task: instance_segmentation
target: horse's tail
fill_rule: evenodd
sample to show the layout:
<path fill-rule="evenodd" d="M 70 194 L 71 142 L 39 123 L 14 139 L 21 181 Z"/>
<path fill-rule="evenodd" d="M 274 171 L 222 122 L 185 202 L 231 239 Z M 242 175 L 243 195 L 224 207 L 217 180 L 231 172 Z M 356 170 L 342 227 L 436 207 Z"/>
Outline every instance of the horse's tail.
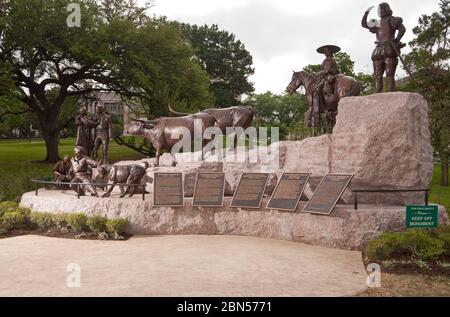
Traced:
<path fill-rule="evenodd" d="M 341 97 L 358 96 L 359 96 L 361 92 L 361 88 L 360 85 L 357 80 L 352 77 L 345 75 L 343 75 L 337 78 L 341 81 L 341 84 L 336 84 L 336 90 Z"/>
<path fill-rule="evenodd" d="M 354 79 L 353 86 L 352 84 L 352 89 L 351 96 L 359 96 L 361 93 L 361 87 L 358 81 Z"/>

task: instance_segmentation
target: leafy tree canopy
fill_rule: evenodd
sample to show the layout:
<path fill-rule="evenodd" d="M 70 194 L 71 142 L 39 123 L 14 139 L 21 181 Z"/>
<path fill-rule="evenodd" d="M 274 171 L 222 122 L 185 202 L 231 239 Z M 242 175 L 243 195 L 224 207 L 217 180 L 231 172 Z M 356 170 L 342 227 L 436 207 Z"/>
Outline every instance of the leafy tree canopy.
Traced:
<path fill-rule="evenodd" d="M 449 32 L 450 28 L 450 0 L 440 0 L 440 10 L 429 15 L 422 15 L 413 31 L 416 38 L 409 43 L 412 49 L 411 53 L 405 55 L 405 60 L 414 75 L 403 86 L 399 88 L 405 91 L 413 91 L 422 94 L 428 101 L 430 112 L 430 126 L 433 145 L 436 153 L 440 158 L 442 166 L 441 184 L 447 186 L 448 184 L 448 165 L 450 153 L 450 36 Z"/>
<path fill-rule="evenodd" d="M 181 103 L 189 107 L 203 106 L 210 103 L 209 78 L 206 72 L 192 60 L 193 52 L 189 44 L 184 41 L 180 29 L 162 19 L 151 18 L 145 14 L 148 6 L 138 6 L 135 0 L 104 0 L 100 1 L 88 0 L 78 0 L 81 10 L 81 27 L 69 27 L 66 21 L 68 17 L 67 6 L 74 1 L 68 0 L 3 0 L 0 15 L 0 62 L 8 68 L 21 102 L 37 116 L 47 147 L 47 161 L 58 161 L 57 138 L 58 133 L 63 127 L 59 116 L 68 98 L 82 96 L 99 90 L 116 92 L 129 102 L 141 104 L 149 117 L 167 113 L 168 103 Z"/>
<path fill-rule="evenodd" d="M 253 84 L 249 80 L 249 76 L 254 75 L 253 59 L 250 53 L 246 50 L 245 46 L 241 41 L 236 39 L 235 35 L 226 31 L 219 29 L 217 25 L 210 26 L 206 25 L 202 26 L 182 24 L 181 27 L 185 36 L 191 44 L 194 49 L 197 60 L 202 67 L 209 75 L 211 79 L 211 91 L 215 98 L 216 105 L 220 107 L 226 107 L 238 105 L 242 94 L 251 94 L 254 90 Z"/>
<path fill-rule="evenodd" d="M 294 134 L 306 129 L 303 125 L 304 118 L 304 114 L 308 109 L 307 102 L 305 96 L 300 94 L 288 95 L 276 95 L 269 92 L 266 93 L 253 95 L 245 100 L 244 104 L 253 106 L 256 113 L 256 126 L 269 127 L 280 127 L 280 139 L 285 139 L 290 134 Z M 302 133 L 303 137 L 308 133 Z"/>

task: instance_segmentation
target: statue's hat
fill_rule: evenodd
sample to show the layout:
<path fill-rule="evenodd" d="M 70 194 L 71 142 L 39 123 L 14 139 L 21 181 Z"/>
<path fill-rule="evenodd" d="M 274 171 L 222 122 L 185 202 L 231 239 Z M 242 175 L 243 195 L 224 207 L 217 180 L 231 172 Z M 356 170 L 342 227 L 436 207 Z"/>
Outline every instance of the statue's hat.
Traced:
<path fill-rule="evenodd" d="M 341 50 L 341 48 L 335 45 L 326 45 L 319 47 L 317 50 L 318 53 L 323 54 L 324 54 L 324 52 L 325 48 L 329 48 L 333 54 L 336 53 L 340 52 Z"/>

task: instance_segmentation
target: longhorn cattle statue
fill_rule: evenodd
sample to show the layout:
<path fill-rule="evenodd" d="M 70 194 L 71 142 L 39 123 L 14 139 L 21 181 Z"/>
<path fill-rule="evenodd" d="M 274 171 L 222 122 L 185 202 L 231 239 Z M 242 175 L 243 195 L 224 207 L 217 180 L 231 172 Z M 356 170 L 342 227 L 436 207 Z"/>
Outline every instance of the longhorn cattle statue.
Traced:
<path fill-rule="evenodd" d="M 213 116 L 216 121 L 217 127 L 221 130 L 223 134 L 227 133 L 227 128 L 243 128 L 244 130 L 250 127 L 252 123 L 254 115 L 254 111 L 252 107 L 236 106 L 235 107 L 225 108 L 214 108 L 202 110 L 199 114 L 207 114 Z M 169 109 L 172 114 L 176 116 L 185 116 L 190 114 L 178 112 L 174 110 L 169 106 Z M 233 146 L 236 147 L 236 139 Z"/>
<path fill-rule="evenodd" d="M 216 121 L 214 117 L 206 113 L 199 113 L 197 114 L 174 118 L 168 117 L 164 117 L 154 120 L 143 120 L 131 119 L 135 121 L 127 125 L 126 129 L 126 133 L 133 135 L 143 136 L 151 142 L 156 151 L 156 162 L 155 166 L 159 166 L 159 162 L 160 156 L 163 150 L 171 153 L 173 161 L 171 166 L 176 166 L 176 159 L 175 155 L 172 151 L 173 146 L 183 139 L 183 137 L 187 137 L 186 132 L 190 132 L 190 144 L 193 144 L 195 134 L 196 122 L 201 123 L 202 147 L 202 161 L 204 157 L 203 148 L 207 142 L 207 140 L 203 139 L 204 132 L 207 128 L 211 128 L 215 126 Z"/>

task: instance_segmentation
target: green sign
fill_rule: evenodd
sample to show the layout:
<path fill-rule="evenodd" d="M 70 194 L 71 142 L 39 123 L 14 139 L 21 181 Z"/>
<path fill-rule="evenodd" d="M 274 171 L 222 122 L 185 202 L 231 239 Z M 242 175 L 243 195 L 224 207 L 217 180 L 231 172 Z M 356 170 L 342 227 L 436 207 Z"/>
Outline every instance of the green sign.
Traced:
<path fill-rule="evenodd" d="M 406 228 L 438 228 L 438 206 L 408 206 L 406 212 Z"/>

